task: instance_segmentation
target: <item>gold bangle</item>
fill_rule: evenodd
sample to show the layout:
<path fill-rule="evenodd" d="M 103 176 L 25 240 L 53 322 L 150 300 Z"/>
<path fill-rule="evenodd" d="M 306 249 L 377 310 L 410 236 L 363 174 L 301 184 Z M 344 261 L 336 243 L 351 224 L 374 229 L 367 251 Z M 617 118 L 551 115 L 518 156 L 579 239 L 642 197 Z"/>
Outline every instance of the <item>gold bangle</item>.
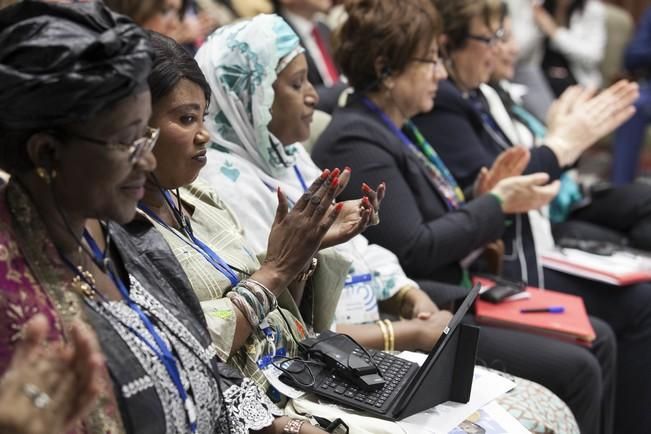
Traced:
<path fill-rule="evenodd" d="M 382 321 L 377 321 L 376 323 L 380 328 L 383 336 L 384 344 L 384 351 L 387 351 L 389 346 L 389 338 L 387 329 L 385 323 Z"/>
<path fill-rule="evenodd" d="M 389 350 L 387 351 L 395 351 L 395 336 L 393 326 L 391 321 L 385 318 L 384 322 L 386 325 L 388 331 L 389 341 Z"/>
<path fill-rule="evenodd" d="M 404 302 L 405 297 L 408 292 L 414 289 L 416 289 L 416 287 L 408 285 L 409 286 L 404 286 L 398 290 L 398 291 L 394 297 L 395 297 L 396 303 L 399 311 L 400 311 Z"/>

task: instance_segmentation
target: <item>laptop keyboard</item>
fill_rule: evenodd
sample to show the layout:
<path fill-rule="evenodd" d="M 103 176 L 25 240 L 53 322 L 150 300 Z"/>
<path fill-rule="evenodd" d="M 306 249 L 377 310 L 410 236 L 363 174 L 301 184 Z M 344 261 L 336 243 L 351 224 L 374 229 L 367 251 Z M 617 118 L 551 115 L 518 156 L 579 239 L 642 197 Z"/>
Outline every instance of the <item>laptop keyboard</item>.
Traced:
<path fill-rule="evenodd" d="M 315 392 L 321 395 L 332 399 L 337 402 L 354 407 L 382 413 L 392 404 L 395 398 L 402 389 L 414 370 L 410 369 L 416 364 L 387 353 L 372 350 L 368 350 L 386 383 L 382 388 L 372 391 L 365 391 L 360 389 L 346 380 L 334 375 L 323 376 L 314 388 Z M 356 349 L 352 353 L 368 361 L 363 351 Z"/>

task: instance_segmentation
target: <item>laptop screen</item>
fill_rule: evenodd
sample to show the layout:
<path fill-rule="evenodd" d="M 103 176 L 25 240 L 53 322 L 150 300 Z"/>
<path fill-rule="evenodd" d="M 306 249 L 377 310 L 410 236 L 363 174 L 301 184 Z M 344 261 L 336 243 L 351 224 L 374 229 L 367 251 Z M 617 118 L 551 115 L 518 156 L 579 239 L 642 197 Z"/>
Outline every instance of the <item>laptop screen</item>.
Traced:
<path fill-rule="evenodd" d="M 427 359 L 421 366 L 413 378 L 409 393 L 404 397 L 403 402 L 406 405 L 416 392 L 425 377 L 432 367 L 443 350 L 450 340 L 457 328 L 477 297 L 481 286 L 480 284 L 476 284 L 466 296 L 464 300 L 454 315 L 438 340 L 428 355 Z"/>

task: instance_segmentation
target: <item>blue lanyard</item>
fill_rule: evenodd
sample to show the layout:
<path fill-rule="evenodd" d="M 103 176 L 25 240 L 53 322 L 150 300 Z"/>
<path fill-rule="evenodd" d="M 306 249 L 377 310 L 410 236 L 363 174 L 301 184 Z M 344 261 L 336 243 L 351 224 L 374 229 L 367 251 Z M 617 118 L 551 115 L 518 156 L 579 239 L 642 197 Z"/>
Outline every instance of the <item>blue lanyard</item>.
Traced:
<path fill-rule="evenodd" d="M 297 164 L 296 163 L 293 167 L 294 171 L 304 193 L 308 191 L 308 187 L 300 170 Z M 262 182 L 268 187 L 270 191 L 275 192 L 275 188 L 271 185 L 263 180 Z M 295 206 L 294 205 L 294 201 L 293 201 L 289 198 L 287 198 L 291 207 Z"/>
<path fill-rule="evenodd" d="M 297 164 L 294 164 L 293 168 L 295 173 L 304 192 L 308 191 L 308 187 L 299 168 Z"/>
<path fill-rule="evenodd" d="M 361 101 L 366 107 L 380 117 L 380 119 L 402 142 L 407 148 L 416 153 L 418 157 L 424 159 L 423 163 L 430 166 L 441 185 L 436 185 L 439 192 L 443 197 L 449 209 L 453 210 L 459 207 L 465 200 L 463 192 L 450 172 L 436 152 L 416 127 L 411 121 L 407 121 L 406 127 L 415 137 L 417 142 L 422 149 L 419 149 L 407 135 L 399 128 L 395 124 L 379 107 L 366 97 L 362 97 Z M 449 194 L 445 192 L 449 190 Z"/>
<path fill-rule="evenodd" d="M 364 105 L 373 112 L 378 115 L 384 124 L 402 141 L 404 145 L 411 149 L 416 149 L 415 145 L 412 142 L 404 133 L 401 129 L 399 129 L 391 119 L 375 104 L 366 97 L 363 97 L 361 100 Z"/>
<path fill-rule="evenodd" d="M 228 278 L 233 287 L 237 285 L 240 281 L 239 277 L 233 269 L 211 248 L 195 236 L 192 230 L 185 230 L 186 237 L 184 237 L 167 225 L 157 214 L 152 211 L 141 202 L 138 206 L 141 210 L 183 241 L 195 249 L 199 253 L 215 268 L 221 273 Z M 164 191 L 168 203 L 171 207 L 175 207 L 168 191 Z M 182 210 L 177 211 L 182 212 Z"/>
<path fill-rule="evenodd" d="M 163 364 L 178 392 L 180 397 L 184 404 L 192 433 L 196 432 L 197 428 L 197 421 L 196 412 L 190 399 L 182 383 L 176 360 L 173 355 L 169 347 L 154 327 L 148 316 L 144 313 L 140 307 L 130 296 L 129 292 L 124 283 L 115 273 L 112 267 L 108 267 L 108 273 L 111 278 L 129 307 L 136 313 L 151 335 L 154 339 L 154 343 L 137 331 L 131 327 L 127 326 L 132 333 L 146 345 L 150 348 Z M 103 263 L 106 257 L 107 252 L 102 252 L 90 234 L 84 229 L 84 238 L 88 244 L 92 251 L 96 261 Z M 65 261 L 79 277 L 85 280 L 81 272 L 64 257 Z"/>

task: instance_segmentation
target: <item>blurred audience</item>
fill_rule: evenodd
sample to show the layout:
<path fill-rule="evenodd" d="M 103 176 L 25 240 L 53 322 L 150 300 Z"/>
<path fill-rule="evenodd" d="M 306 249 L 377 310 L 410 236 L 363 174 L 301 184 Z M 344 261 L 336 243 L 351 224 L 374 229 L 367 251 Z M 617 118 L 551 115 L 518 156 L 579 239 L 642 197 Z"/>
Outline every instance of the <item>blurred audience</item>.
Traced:
<path fill-rule="evenodd" d="M 463 188 L 471 188 L 486 169 L 499 160 L 502 153 L 515 147 L 491 112 L 486 98 L 480 91 L 480 86 L 488 82 L 497 65 L 503 61 L 499 54 L 503 38 L 508 35 L 502 25 L 505 10 L 501 1 L 485 0 L 458 0 L 453 3 L 436 0 L 445 25 L 447 64 L 451 79 L 441 82 L 433 110 L 413 120 Z M 651 381 L 638 389 L 642 376 L 642 367 L 651 362 L 651 293 L 651 283 L 641 283 L 620 287 L 570 275 L 543 267 L 538 260 L 540 254 L 554 245 L 548 218 L 541 212 L 513 213 L 510 224 L 502 236 L 505 245 L 504 276 L 533 285 L 570 293 L 583 297 L 588 313 L 607 322 L 616 333 L 618 340 L 617 406 L 615 414 L 616 432 L 625 432 L 626 421 L 640 419 L 644 413 L 638 403 L 647 401 L 646 393 L 651 393 Z M 594 97 L 593 91 L 575 87 L 569 89 L 550 111 L 550 124 L 540 146 L 530 148 L 528 161 L 523 173 L 543 172 L 555 180 L 600 138 L 613 131 L 634 113 L 633 104 L 638 94 L 638 85 L 622 80 Z M 645 185 L 624 189 L 607 189 L 586 197 L 582 209 L 570 210 L 572 219 L 588 225 L 592 234 L 609 233 L 614 229 L 643 248 L 651 247 L 651 189 Z M 612 413 L 604 413 L 600 428 L 608 432 L 612 424 Z M 470 10 L 479 11 L 481 4 L 488 5 L 493 12 L 486 17 Z M 612 309 L 613 304 L 619 305 L 620 309 Z M 581 233 L 575 225 L 572 231 Z"/>
<path fill-rule="evenodd" d="M 332 55 L 332 49 L 331 45 L 332 33 L 327 24 L 323 21 L 332 7 L 332 0 L 273 0 L 275 12 L 285 19 L 300 38 L 301 45 L 305 48 L 305 56 L 308 66 L 308 80 L 315 88 L 320 98 L 316 104 L 317 109 L 331 113 L 337 105 L 340 93 L 348 86 L 342 80 L 342 76 Z"/>
<path fill-rule="evenodd" d="M 617 130 L 614 140 L 614 150 L 611 179 L 614 184 L 627 184 L 633 182 L 638 171 L 641 150 L 645 141 L 647 129 L 651 121 L 651 84 L 649 80 L 651 76 L 651 8 L 647 8 L 640 20 L 636 31 L 624 55 L 624 68 L 637 78 L 640 85 L 640 96 L 636 103 L 636 112 L 634 116 Z"/>
<path fill-rule="evenodd" d="M 380 209 L 380 225 L 367 229 L 365 236 L 396 254 L 408 275 L 414 278 L 438 280 L 453 284 L 470 285 L 468 267 L 481 253 L 485 245 L 501 237 L 511 215 L 543 206 L 557 193 L 558 182 L 545 185 L 550 177 L 544 173 L 517 177 L 528 161 L 527 151 L 516 151 L 490 168 L 473 187 L 463 190 L 419 129 L 409 120 L 416 114 L 431 111 L 440 82 L 448 76 L 439 55 L 439 33 L 449 17 L 428 16 L 419 12 L 422 3 L 396 3 L 390 0 L 348 2 L 348 20 L 336 35 L 335 55 L 355 90 L 345 107 L 335 111 L 331 122 L 316 143 L 312 154 L 316 162 L 324 166 L 351 166 L 351 182 L 387 182 L 388 191 Z M 524 332 L 483 326 L 477 356 L 490 365 L 498 361 L 511 373 L 539 382 L 560 396 L 571 408 L 581 428 L 588 432 L 598 432 L 602 418 L 606 421 L 612 418 L 615 374 L 614 338 L 611 329 L 603 321 L 592 319 L 599 339 L 590 351 Z M 446 2 L 448 9 L 457 7 L 467 12 L 479 29 L 459 29 L 458 34 L 490 39 L 481 17 L 488 15 L 481 0 L 460 2 Z M 486 57 L 480 51 L 466 61 L 476 68 L 483 67 Z M 437 129 L 439 135 L 451 134 L 451 125 Z M 342 193 L 343 198 L 351 197 L 355 192 L 349 188 Z M 482 48 L 485 42 L 472 39 L 472 43 Z M 447 34 L 448 42 L 455 35 Z"/>

